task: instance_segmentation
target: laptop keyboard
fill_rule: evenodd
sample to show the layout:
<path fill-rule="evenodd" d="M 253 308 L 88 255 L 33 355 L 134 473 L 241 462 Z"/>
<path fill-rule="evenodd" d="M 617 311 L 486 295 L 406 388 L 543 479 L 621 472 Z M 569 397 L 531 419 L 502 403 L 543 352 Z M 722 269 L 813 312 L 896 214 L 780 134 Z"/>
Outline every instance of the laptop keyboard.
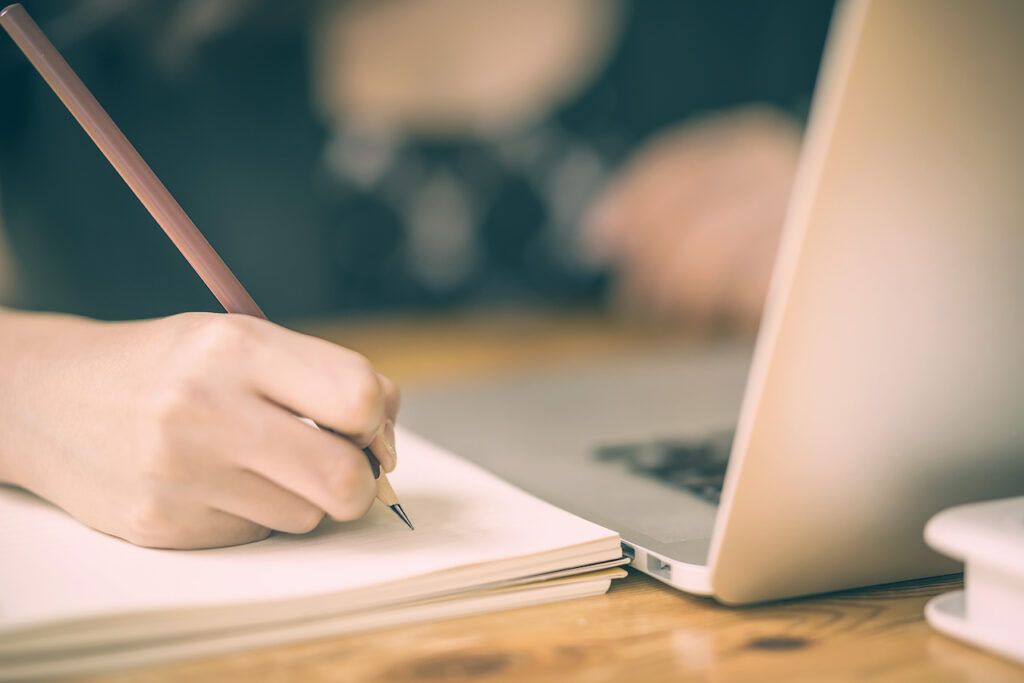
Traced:
<path fill-rule="evenodd" d="M 734 435 L 733 430 L 714 434 L 702 439 L 663 439 L 640 442 L 612 444 L 596 448 L 596 457 L 602 461 L 623 464 L 634 473 L 655 478 L 670 485 L 687 491 L 716 504 L 720 501 L 722 486 Z"/>

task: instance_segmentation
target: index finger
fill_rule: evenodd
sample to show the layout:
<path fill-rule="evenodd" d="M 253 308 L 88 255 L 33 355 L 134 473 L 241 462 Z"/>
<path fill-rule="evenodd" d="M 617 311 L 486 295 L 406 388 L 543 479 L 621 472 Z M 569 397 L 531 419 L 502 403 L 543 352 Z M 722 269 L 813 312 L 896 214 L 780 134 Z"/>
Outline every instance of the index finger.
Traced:
<path fill-rule="evenodd" d="M 267 322 L 253 319 L 250 324 L 258 325 L 258 335 L 249 357 L 248 378 L 255 390 L 265 398 L 299 415 L 305 416 L 347 437 L 360 446 L 368 445 L 380 430 L 386 419 L 397 413 L 398 398 L 392 382 L 384 382 L 365 357 L 353 351 L 318 338 L 291 331 Z"/>

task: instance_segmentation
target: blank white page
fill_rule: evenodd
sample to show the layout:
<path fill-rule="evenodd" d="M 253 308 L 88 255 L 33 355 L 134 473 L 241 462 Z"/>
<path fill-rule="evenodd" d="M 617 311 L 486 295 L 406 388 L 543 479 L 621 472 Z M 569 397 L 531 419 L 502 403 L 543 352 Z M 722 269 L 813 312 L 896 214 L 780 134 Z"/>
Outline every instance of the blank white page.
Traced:
<path fill-rule="evenodd" d="M 417 529 L 411 532 L 392 512 L 378 502 L 365 519 L 350 523 L 325 522 L 311 534 L 299 536 L 276 534 L 258 543 L 228 548 L 193 551 L 144 549 L 84 527 L 60 510 L 24 492 L 0 487 L 0 640 L 26 629 L 76 620 L 110 622 L 113 617 L 136 615 L 134 629 L 162 631 L 160 619 L 196 625 L 197 610 L 213 623 L 218 612 L 236 615 L 225 621 L 299 618 L 312 614 L 359 610 L 457 590 L 480 584 L 618 557 L 618 535 L 537 499 L 402 429 L 397 436 L 401 464 L 389 478 Z"/>

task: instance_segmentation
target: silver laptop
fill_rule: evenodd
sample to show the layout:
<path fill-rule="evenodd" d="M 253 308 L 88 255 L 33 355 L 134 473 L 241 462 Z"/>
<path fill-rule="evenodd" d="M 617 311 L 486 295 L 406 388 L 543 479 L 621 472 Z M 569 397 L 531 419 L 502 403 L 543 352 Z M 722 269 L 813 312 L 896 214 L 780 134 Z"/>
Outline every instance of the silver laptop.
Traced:
<path fill-rule="evenodd" d="M 408 393 L 403 408 L 403 423 L 557 505 L 619 531 L 634 567 L 684 591 L 742 604 L 946 573 L 958 569 L 926 548 L 921 536 L 926 519 L 945 506 L 1024 492 L 1024 39 L 1024 3 L 1014 0 L 852 0 L 836 10 L 765 312 L 755 347 L 689 348 L 592 367 L 563 368 L 509 379 Z"/>

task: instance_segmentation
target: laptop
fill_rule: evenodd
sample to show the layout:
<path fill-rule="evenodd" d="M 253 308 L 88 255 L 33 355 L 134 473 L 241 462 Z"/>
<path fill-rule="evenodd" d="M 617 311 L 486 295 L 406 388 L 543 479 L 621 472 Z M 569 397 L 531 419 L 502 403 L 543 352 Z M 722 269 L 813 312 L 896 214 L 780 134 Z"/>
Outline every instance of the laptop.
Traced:
<path fill-rule="evenodd" d="M 959 567 L 926 548 L 921 534 L 927 518 L 948 506 L 1024 492 L 1024 127 L 1024 40 L 1024 4 L 1014 0 L 850 0 L 836 9 L 759 335 L 753 348 L 737 345 L 693 347 L 479 383 L 443 386 L 407 393 L 403 407 L 404 424 L 558 506 L 618 531 L 635 568 L 681 590 L 733 604 L 745 604 L 955 572 Z"/>

